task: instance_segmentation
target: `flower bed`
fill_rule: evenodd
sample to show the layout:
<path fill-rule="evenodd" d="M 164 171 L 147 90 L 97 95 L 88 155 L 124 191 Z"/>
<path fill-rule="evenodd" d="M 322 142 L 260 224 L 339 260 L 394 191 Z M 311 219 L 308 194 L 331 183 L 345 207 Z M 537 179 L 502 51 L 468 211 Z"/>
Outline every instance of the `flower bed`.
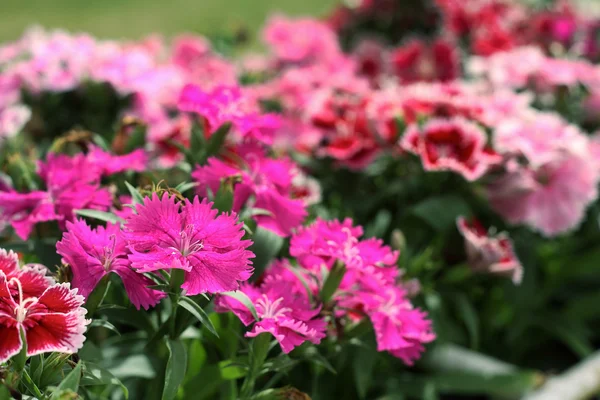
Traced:
<path fill-rule="evenodd" d="M 600 82 L 598 22 L 563 1 L 541 9 L 501 0 L 410 2 L 374 0 L 337 8 L 325 20 L 272 17 L 263 30 L 266 53 L 242 53 L 222 44 L 218 51 L 203 37 L 184 35 L 167 42 L 156 36 L 136 42 L 100 40 L 89 35 L 31 29 L 20 40 L 0 46 L 0 375 L 3 397 L 50 399 L 214 399 L 371 399 L 518 398 L 538 390 L 550 373 L 565 370 L 591 354 L 598 345 L 600 253 L 598 190 L 600 170 L 599 108 Z M 600 391 L 600 380 L 567 397 L 575 399 Z"/>

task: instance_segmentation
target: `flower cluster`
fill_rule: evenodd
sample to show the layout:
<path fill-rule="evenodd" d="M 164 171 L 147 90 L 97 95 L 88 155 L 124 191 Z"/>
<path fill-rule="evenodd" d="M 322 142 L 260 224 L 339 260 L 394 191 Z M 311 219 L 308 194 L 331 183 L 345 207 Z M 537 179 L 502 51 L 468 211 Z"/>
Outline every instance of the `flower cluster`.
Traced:
<path fill-rule="evenodd" d="M 180 287 L 190 296 L 202 293 L 215 293 L 237 289 L 239 282 L 247 280 L 252 272 L 250 258 L 254 256 L 247 248 L 251 242 L 242 239 L 243 231 L 234 214 L 220 214 L 205 200 L 201 202 L 197 197 L 191 202 L 186 199 L 182 204 L 166 193 L 160 198 L 157 194 L 145 199 L 143 204 L 136 205 L 135 212 L 128 217 L 123 227 L 113 224 L 93 229 L 80 220 L 67 224 L 67 229 L 61 241 L 57 243 L 57 251 L 71 268 L 73 275 L 72 285 L 88 298 L 103 277 L 112 272 L 120 277 L 130 300 L 138 308 L 154 307 L 166 294 L 150 288 L 155 282 L 143 274 L 176 269 L 184 270 L 185 279 Z"/>
<path fill-rule="evenodd" d="M 431 323 L 424 312 L 414 307 L 409 299 L 407 290 L 400 281 L 401 273 L 396 266 L 398 252 L 392 250 L 377 239 L 360 239 L 363 233 L 361 226 L 353 226 L 351 219 L 329 221 L 319 220 L 301 229 L 291 237 L 290 254 L 295 257 L 298 266 L 292 266 L 289 260 L 278 260 L 267 269 L 259 285 L 243 285 L 241 291 L 249 297 L 256 307 L 259 320 L 247 335 L 252 336 L 262 332 L 269 332 L 279 341 L 283 350 L 288 352 L 306 340 L 317 343 L 325 337 L 326 321 L 317 315 L 322 311 L 330 315 L 331 335 L 340 335 L 339 329 L 350 329 L 367 317 L 371 321 L 376 335 L 378 350 L 388 352 L 410 365 L 419 358 L 424 349 L 423 345 L 434 340 Z M 246 326 L 254 321 L 249 312 L 238 300 L 227 297 L 219 297 L 217 310 L 234 312 Z M 340 284 L 330 299 L 322 299 L 322 291 L 329 275 L 339 274 L 341 269 L 343 274 Z"/>

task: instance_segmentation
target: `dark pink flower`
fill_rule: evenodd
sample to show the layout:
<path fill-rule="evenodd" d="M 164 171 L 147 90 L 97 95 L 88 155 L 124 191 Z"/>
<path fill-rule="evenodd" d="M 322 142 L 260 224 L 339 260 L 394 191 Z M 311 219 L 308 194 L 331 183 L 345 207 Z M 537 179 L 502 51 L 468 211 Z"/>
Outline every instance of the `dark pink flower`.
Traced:
<path fill-rule="evenodd" d="M 47 191 L 35 191 L 27 193 L 9 192 L 0 192 L 0 208 L 11 223 L 17 234 L 23 239 L 27 239 L 36 223 L 56 220 L 63 226 L 65 221 L 72 221 L 74 217 L 74 211 L 78 209 L 88 209 L 107 210 L 112 202 L 112 197 L 108 190 L 100 187 L 99 182 L 102 170 L 96 165 L 92 163 L 82 154 L 71 157 L 64 155 L 58 155 L 50 153 L 46 162 L 39 162 L 38 174 L 45 183 Z"/>
<path fill-rule="evenodd" d="M 523 268 L 514 252 L 512 242 L 506 233 L 501 233 L 491 236 L 476 220 L 468 221 L 463 217 L 457 218 L 457 226 L 459 231 L 465 240 L 465 247 L 469 263 L 475 271 L 484 272 L 497 275 L 510 277 L 515 284 L 520 284 L 523 274 Z"/>
<path fill-rule="evenodd" d="M 459 173 L 466 179 L 470 181 L 476 180 L 485 174 L 492 165 L 502 159 L 485 151 L 486 139 L 486 133 L 475 124 L 459 117 L 448 119 L 432 119 L 428 121 L 421 127 L 415 124 L 411 125 L 404 134 L 401 144 L 402 148 L 420 156 L 424 169 L 428 171 L 453 171 Z"/>
<path fill-rule="evenodd" d="M 45 277 L 45 270 L 37 269 L 39 276 L 34 282 L 22 273 L 9 276 L 0 268 L 0 362 L 4 362 L 21 351 L 23 344 L 21 338 L 21 330 L 24 334 L 27 346 L 27 355 L 32 356 L 47 352 L 75 353 L 81 348 L 85 339 L 84 333 L 89 322 L 85 318 L 86 311 L 82 306 L 85 298 L 76 294 L 77 290 L 71 290 L 68 284 L 54 284 Z M 46 282 L 42 291 L 39 282 Z M 27 275 L 33 274 L 35 270 L 30 270 Z"/>
<path fill-rule="evenodd" d="M 352 220 L 348 218 L 340 222 L 336 220 L 332 221 L 327 221 L 319 219 L 309 226 L 300 228 L 297 233 L 292 236 L 290 244 L 290 254 L 298 259 L 299 263 L 305 268 L 312 270 L 319 270 L 323 264 L 331 269 L 337 260 L 341 261 L 348 267 L 357 267 L 361 266 L 360 252 L 357 246 L 359 237 L 364 233 L 360 226 L 353 226 Z"/>
<path fill-rule="evenodd" d="M 407 365 L 412 365 L 414 361 L 420 358 L 424 350 L 424 344 L 431 342 L 436 338 L 432 330 L 431 321 L 427 319 L 427 314 L 412 305 L 407 297 L 406 291 L 399 287 L 389 286 L 373 292 L 361 293 L 364 309 L 372 322 L 377 342 L 377 351 L 386 351 L 399 358 Z"/>
<path fill-rule="evenodd" d="M 450 81 L 458 78 L 460 74 L 460 62 L 458 50 L 455 46 L 443 39 L 436 39 L 431 45 L 419 40 L 414 40 L 402 46 L 397 48 L 390 54 L 391 61 L 391 68 L 402 82 L 410 83 L 418 81 Z"/>
<path fill-rule="evenodd" d="M 115 155 L 105 151 L 96 146 L 91 146 L 87 155 L 87 160 L 92 164 L 100 168 L 102 175 L 110 175 L 126 171 L 142 172 L 146 170 L 148 161 L 146 153 L 142 148 L 125 155 Z"/>
<path fill-rule="evenodd" d="M 398 281 L 402 273 L 396 266 L 398 252 L 392 250 L 378 239 L 360 239 L 362 228 L 353 226 L 350 218 L 341 222 L 318 220 L 310 226 L 303 228 L 291 238 L 290 254 L 296 257 L 301 271 L 305 271 L 304 276 L 314 296 L 318 296 L 324 280 L 323 271 L 331 269 L 336 262 L 342 262 L 346 268 L 345 273 L 339 287 L 332 297 L 333 313 L 336 319 L 345 319 L 347 323 L 357 323 L 366 318 L 370 318 L 375 331 L 379 351 L 387 351 L 400 358 L 408 365 L 419 358 L 424 349 L 423 345 L 433 340 L 435 336 L 432 332 L 431 323 L 426 317 L 426 313 L 413 307 L 403 286 Z M 268 282 L 271 274 L 292 280 L 280 262 L 269 269 L 263 281 Z M 291 293 L 300 291 L 304 287 L 297 285 L 288 289 Z"/>
<path fill-rule="evenodd" d="M 128 218 L 124 234 L 131 252 L 128 256 L 132 266 L 141 273 L 174 268 L 185 270 L 185 280 L 182 287 L 189 296 L 207 292 L 215 293 L 237 289 L 240 281 L 246 281 L 251 275 L 252 271 L 250 259 L 254 254 L 247 249 L 252 242 L 242 239 L 244 232 L 235 214 L 220 214 L 204 199 L 201 203 L 196 196 L 192 202 L 186 199 L 183 203 L 177 203 L 175 198 L 165 193 L 161 199 L 155 194 L 150 198 L 145 198 L 143 203 L 136 206 L 137 214 Z"/>
<path fill-rule="evenodd" d="M 182 90 L 178 102 L 178 106 L 181 111 L 194 112 L 203 117 L 208 134 L 214 133 L 219 127 L 228 122 L 232 123 L 235 130 L 244 137 L 250 137 L 267 144 L 271 144 L 274 133 L 280 124 L 279 117 L 273 114 L 261 114 L 258 106 L 243 95 L 240 88 L 236 86 L 218 86 L 207 92 L 202 90 L 199 86 L 188 84 Z"/>
<path fill-rule="evenodd" d="M 280 344 L 284 353 L 288 353 L 298 346 L 307 341 L 317 344 L 325 337 L 326 323 L 323 317 L 319 316 L 320 308 L 310 305 L 307 294 L 293 290 L 295 278 L 291 282 L 280 277 L 267 280 L 259 287 L 245 284 L 239 289 L 250 298 L 254 305 L 259 319 L 245 336 L 253 337 L 265 332 L 272 334 Z M 229 297 L 222 296 L 217 298 L 216 310 L 220 312 L 233 311 L 246 326 L 250 325 L 254 320 L 249 310 L 238 301 Z"/>
<path fill-rule="evenodd" d="M 206 196 L 209 188 L 213 193 L 217 193 L 223 179 L 237 176 L 241 182 L 235 184 L 234 193 L 233 211 L 237 212 L 253 198 L 252 207 L 266 210 L 271 214 L 265 215 L 261 214 L 254 217 L 258 225 L 281 236 L 286 236 L 303 221 L 307 214 L 303 200 L 292 199 L 292 183 L 294 168 L 293 162 L 285 158 L 274 159 L 266 157 L 265 152 L 257 146 L 246 145 L 238 148 L 239 158 L 235 157 L 236 162 L 227 163 L 216 158 L 210 158 L 205 166 L 200 166 L 192 173 L 192 177 L 199 183 L 197 190 L 199 195 Z"/>
<path fill-rule="evenodd" d="M 73 274 L 72 286 L 79 290 L 79 294 L 86 298 L 90 295 L 102 278 L 112 272 L 116 274 L 121 278 L 129 298 L 137 309 L 141 307 L 148 309 L 155 306 L 166 293 L 147 288 L 155 283 L 152 280 L 133 270 L 128 259 L 127 244 L 123 238 L 120 226 L 112 224 L 107 224 L 106 228 L 101 226 L 95 229 L 90 228 L 82 219 L 74 222 L 67 222 L 67 230 L 63 235 L 63 239 L 56 244 L 57 251 L 69 265 Z"/>

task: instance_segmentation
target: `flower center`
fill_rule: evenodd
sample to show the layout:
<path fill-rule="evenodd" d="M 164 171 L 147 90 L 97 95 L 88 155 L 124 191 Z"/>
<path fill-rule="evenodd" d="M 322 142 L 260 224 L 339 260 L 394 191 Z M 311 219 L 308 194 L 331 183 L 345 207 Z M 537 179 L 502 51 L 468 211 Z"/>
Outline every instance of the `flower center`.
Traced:
<path fill-rule="evenodd" d="M 269 318 L 276 319 L 286 313 L 292 311 L 292 309 L 287 307 L 281 307 L 281 303 L 284 301 L 283 296 L 272 302 L 264 293 L 256 302 L 257 307 L 262 308 L 261 318 L 265 319 Z"/>
<path fill-rule="evenodd" d="M 19 324 L 23 323 L 27 315 L 28 310 L 33 304 L 37 303 L 38 299 L 34 297 L 23 300 L 23 291 L 21 283 L 18 278 L 13 278 L 8 282 L 14 284 L 18 290 L 19 298 L 18 304 L 14 311 L 16 320 Z"/>
<path fill-rule="evenodd" d="M 109 240 L 113 243 L 109 246 L 104 246 L 103 262 L 102 264 L 105 270 L 105 271 L 109 271 L 110 268 L 114 259 L 115 259 L 116 239 L 116 235 L 112 234 L 111 236 L 110 234 Z"/>
<path fill-rule="evenodd" d="M 203 249 L 203 240 L 194 240 L 194 227 L 192 224 L 188 224 L 184 230 L 180 232 L 179 251 L 183 256 L 187 256 Z"/>

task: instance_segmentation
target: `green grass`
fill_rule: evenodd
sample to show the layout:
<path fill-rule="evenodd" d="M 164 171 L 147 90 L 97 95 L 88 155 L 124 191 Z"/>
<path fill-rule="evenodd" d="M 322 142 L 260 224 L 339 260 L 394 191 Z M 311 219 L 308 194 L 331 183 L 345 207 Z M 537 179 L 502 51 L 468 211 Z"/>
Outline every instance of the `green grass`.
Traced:
<path fill-rule="evenodd" d="M 102 38 L 140 38 L 148 34 L 157 32 L 169 36 L 183 32 L 192 32 L 204 34 L 214 34 L 225 33 L 243 27 L 255 32 L 262 26 L 266 18 L 272 13 L 281 12 L 292 15 L 321 15 L 331 9 L 337 0 L 0 0 L 0 41 L 14 40 L 20 36 L 27 27 L 37 24 L 49 28 L 61 28 L 73 31 L 86 31 Z"/>

